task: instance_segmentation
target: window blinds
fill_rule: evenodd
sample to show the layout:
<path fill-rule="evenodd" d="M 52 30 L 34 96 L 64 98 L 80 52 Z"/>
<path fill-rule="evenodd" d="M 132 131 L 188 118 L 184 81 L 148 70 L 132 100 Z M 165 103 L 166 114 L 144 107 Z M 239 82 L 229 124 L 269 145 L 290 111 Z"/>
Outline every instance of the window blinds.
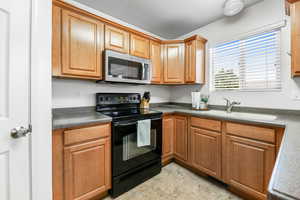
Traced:
<path fill-rule="evenodd" d="M 273 31 L 253 36 L 252 36 L 242 40 L 238 40 L 219 45 L 211 49 L 211 59 L 213 71 L 212 75 L 213 85 L 215 90 L 272 90 L 281 89 L 280 59 L 280 30 L 275 30 Z"/>

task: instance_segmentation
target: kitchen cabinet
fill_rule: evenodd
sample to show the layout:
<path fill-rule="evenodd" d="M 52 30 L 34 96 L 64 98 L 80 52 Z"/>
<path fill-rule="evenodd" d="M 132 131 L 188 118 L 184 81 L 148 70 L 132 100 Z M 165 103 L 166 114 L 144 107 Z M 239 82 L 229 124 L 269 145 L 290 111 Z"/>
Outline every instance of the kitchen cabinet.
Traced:
<path fill-rule="evenodd" d="M 186 116 L 175 115 L 174 118 L 174 157 L 182 161 L 188 161 L 188 141 L 187 118 Z"/>
<path fill-rule="evenodd" d="M 267 195 L 267 189 L 278 151 L 282 140 L 284 130 L 285 129 L 230 122 L 191 116 L 177 115 L 165 116 L 163 122 L 163 157 L 168 154 L 168 159 L 173 158 L 177 162 L 196 171 L 209 175 L 229 185 L 229 189 L 246 198 L 255 199 L 266 199 Z M 174 141 L 173 154 L 172 155 L 171 145 L 168 141 Z M 172 139 L 172 131 L 174 139 Z"/>
<path fill-rule="evenodd" d="M 134 56 L 140 57 L 148 59 L 150 58 L 150 40 L 140 36 L 134 34 L 130 34 L 130 54 Z"/>
<path fill-rule="evenodd" d="M 103 41 L 104 37 L 104 24 L 94 18 L 68 10 L 62 9 L 55 6 L 53 8 L 53 44 L 52 48 L 53 70 L 53 75 L 60 77 L 80 78 L 87 79 L 94 79 L 98 80 L 102 78 L 102 54 L 104 47 Z"/>
<path fill-rule="evenodd" d="M 227 183 L 240 191 L 257 199 L 266 199 L 267 188 L 269 183 L 270 177 L 272 172 L 276 157 L 275 148 L 274 144 L 271 144 L 254 140 L 230 135 L 226 135 L 226 151 L 227 179 Z"/>
<path fill-rule="evenodd" d="M 162 82 L 162 59 L 161 48 L 161 44 L 157 42 L 151 41 L 150 42 L 150 56 L 152 71 L 152 77 L 151 82 L 155 84 L 163 83 Z"/>
<path fill-rule="evenodd" d="M 87 126 L 69 129 L 59 129 L 54 131 L 52 136 L 53 154 L 53 200 L 73 200 L 77 199 L 86 200 L 103 197 L 111 187 L 111 145 L 110 124 L 106 123 L 92 126 Z"/>
<path fill-rule="evenodd" d="M 109 25 L 105 25 L 105 49 L 108 49 L 116 51 L 127 54 L 129 54 L 129 32 L 125 31 L 115 27 Z"/>
<path fill-rule="evenodd" d="M 276 135 L 277 131 L 273 128 L 256 126 L 238 123 L 226 122 L 224 131 L 225 145 L 225 149 L 223 160 L 225 161 L 224 174 L 224 179 L 229 185 L 250 196 L 260 199 L 266 199 L 267 188 L 276 158 L 276 145 L 279 141 Z"/>
<path fill-rule="evenodd" d="M 163 79 L 165 84 L 183 84 L 184 82 L 184 44 L 182 43 L 178 43 L 173 44 L 164 44 L 163 47 L 163 61 L 164 75 L 164 79 Z"/>
<path fill-rule="evenodd" d="M 204 84 L 205 82 L 205 46 L 206 40 L 200 37 L 201 36 L 197 36 L 191 38 L 187 40 L 185 40 L 185 83 L 196 84 L 194 83 L 200 84 Z"/>
<path fill-rule="evenodd" d="M 110 165 L 109 163 L 110 161 L 110 138 L 105 138 L 94 141 L 76 145 L 64 148 L 64 157 L 65 169 L 64 173 L 65 187 L 65 195 L 67 200 L 84 199 L 89 199 L 107 190 L 107 186 L 110 182 L 108 173 Z"/>
<path fill-rule="evenodd" d="M 291 55 L 292 75 L 293 77 L 300 76 L 300 3 L 299 1 L 290 5 L 291 19 Z"/>
<path fill-rule="evenodd" d="M 220 179 L 221 177 L 221 133 L 215 132 L 193 127 L 192 126 L 190 130 L 191 132 L 191 162 L 192 166 L 201 171 L 212 176 Z"/>
<path fill-rule="evenodd" d="M 162 162 L 163 164 L 168 162 L 172 160 L 173 155 L 174 151 L 174 119 L 172 115 L 163 117 L 163 134 L 162 141 L 163 139 L 162 145 L 163 143 L 162 150 Z"/>

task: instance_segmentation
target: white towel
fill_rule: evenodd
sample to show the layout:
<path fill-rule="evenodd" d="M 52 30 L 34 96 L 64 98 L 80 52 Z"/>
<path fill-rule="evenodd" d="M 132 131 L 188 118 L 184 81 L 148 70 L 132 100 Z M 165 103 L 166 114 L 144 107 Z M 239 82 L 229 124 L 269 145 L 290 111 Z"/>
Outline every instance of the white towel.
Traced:
<path fill-rule="evenodd" d="M 151 128 L 151 120 L 149 119 L 145 120 L 139 120 L 138 123 L 137 140 L 137 145 L 138 147 L 149 146 L 151 142 L 151 134 L 150 136 Z"/>

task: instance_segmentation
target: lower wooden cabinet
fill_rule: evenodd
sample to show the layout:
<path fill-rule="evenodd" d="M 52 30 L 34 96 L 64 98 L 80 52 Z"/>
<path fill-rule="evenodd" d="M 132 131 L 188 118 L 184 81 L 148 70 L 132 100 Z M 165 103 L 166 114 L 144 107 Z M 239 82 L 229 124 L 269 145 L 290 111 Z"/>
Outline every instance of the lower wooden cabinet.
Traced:
<path fill-rule="evenodd" d="M 221 133 L 206 130 L 192 127 L 190 130 L 191 140 L 190 138 L 191 144 L 191 153 L 190 151 L 191 157 L 191 162 L 192 166 L 212 176 L 220 179 L 221 177 Z"/>
<path fill-rule="evenodd" d="M 110 124 L 95 125 L 97 126 L 84 127 L 73 129 L 61 129 L 53 131 L 53 200 L 89 200 L 94 198 L 98 198 L 107 192 L 111 187 L 111 147 Z"/>
<path fill-rule="evenodd" d="M 172 158 L 174 151 L 174 130 L 174 120 L 173 116 L 167 116 L 163 118 L 163 137 L 162 135 L 163 140 L 162 145 L 163 143 L 162 150 L 162 161 L 163 163 L 167 162 L 172 159 Z"/>
<path fill-rule="evenodd" d="M 241 191 L 257 199 L 266 199 L 267 188 L 270 178 L 272 172 L 276 157 L 275 145 L 250 139 L 239 137 L 227 135 L 226 138 L 226 164 L 227 168 L 226 175 L 228 184 Z"/>
<path fill-rule="evenodd" d="M 251 199 L 267 199 L 267 189 L 275 162 L 277 153 L 282 139 L 284 130 L 279 128 L 267 127 L 236 123 L 224 121 L 179 115 L 164 116 L 163 123 L 163 154 L 162 158 L 166 157 L 175 159 L 178 163 L 216 178 L 221 181 L 229 185 L 230 189 L 237 192 L 244 197 Z"/>
<path fill-rule="evenodd" d="M 73 200 L 78 199 L 87 200 L 106 191 L 110 185 L 111 179 L 109 172 L 110 170 L 110 158 L 111 154 L 110 147 L 110 138 L 105 138 L 94 141 L 76 145 L 71 146 L 64 149 L 64 174 L 65 194 L 66 200 Z"/>
<path fill-rule="evenodd" d="M 187 161 L 188 159 L 188 138 L 187 121 L 187 117 L 183 116 L 174 116 L 174 154 L 175 158 L 177 158 L 183 161 Z"/>

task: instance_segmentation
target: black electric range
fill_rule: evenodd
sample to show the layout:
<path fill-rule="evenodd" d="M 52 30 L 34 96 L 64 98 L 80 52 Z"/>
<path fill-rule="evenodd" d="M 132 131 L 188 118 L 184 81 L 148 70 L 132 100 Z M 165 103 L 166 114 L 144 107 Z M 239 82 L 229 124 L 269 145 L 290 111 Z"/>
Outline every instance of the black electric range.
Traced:
<path fill-rule="evenodd" d="M 162 113 L 154 110 L 140 108 L 141 95 L 137 93 L 96 93 L 96 111 L 109 116 L 112 117 L 112 187 L 110 194 L 114 197 L 116 197 L 154 176 L 161 172 L 162 135 Z M 150 120 L 151 125 L 150 132 L 150 145 L 138 147 L 138 122 L 141 120 Z"/>

